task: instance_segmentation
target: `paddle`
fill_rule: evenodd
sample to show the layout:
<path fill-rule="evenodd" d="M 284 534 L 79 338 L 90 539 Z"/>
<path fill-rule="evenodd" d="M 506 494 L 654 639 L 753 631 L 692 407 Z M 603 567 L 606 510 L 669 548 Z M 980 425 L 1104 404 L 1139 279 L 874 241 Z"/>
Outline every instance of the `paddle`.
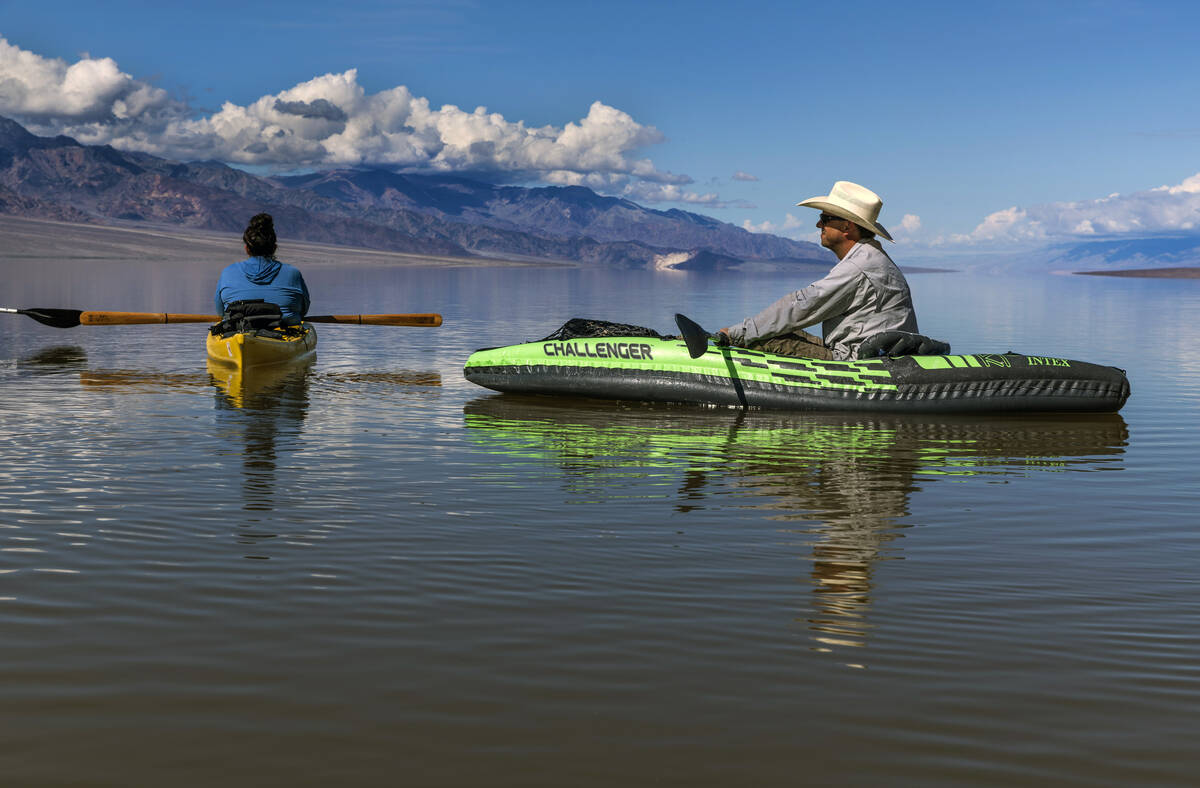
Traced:
<path fill-rule="evenodd" d="M 0 307 L 0 312 L 23 314 L 43 324 L 58 328 L 71 328 L 83 325 L 121 325 L 175 323 L 215 323 L 220 321 L 221 317 L 209 315 L 99 311 L 47 308 L 16 309 Z M 306 316 L 305 322 L 370 325 L 436 327 L 442 324 L 442 315 L 434 313 L 416 313 L 412 314 L 332 315 Z"/>
<path fill-rule="evenodd" d="M 675 319 L 691 358 L 698 358 L 706 353 L 710 339 L 720 348 L 726 348 L 729 343 L 727 335 L 721 333 L 711 334 L 707 332 L 698 324 L 681 314 L 675 313 Z M 748 403 L 745 393 L 744 386 L 739 377 L 737 369 L 728 350 L 722 350 L 721 353 L 736 395 L 741 406 L 746 407 Z"/>
<path fill-rule="evenodd" d="M 41 308 L 24 309 L 6 308 L 0 307 L 0 312 L 20 314 L 26 315 L 43 324 L 59 328 L 70 328 L 80 325 L 81 310 Z"/>
<path fill-rule="evenodd" d="M 681 314 L 675 313 L 675 320 L 684 341 L 687 346 L 690 357 L 697 358 L 703 355 L 707 350 L 709 339 L 714 339 L 718 345 L 722 344 L 718 335 L 707 332 L 698 324 Z"/>

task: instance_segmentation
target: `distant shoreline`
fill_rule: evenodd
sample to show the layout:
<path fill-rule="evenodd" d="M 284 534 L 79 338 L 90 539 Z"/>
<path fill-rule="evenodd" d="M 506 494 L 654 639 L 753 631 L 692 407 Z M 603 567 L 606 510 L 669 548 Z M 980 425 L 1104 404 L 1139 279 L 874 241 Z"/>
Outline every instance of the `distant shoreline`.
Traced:
<path fill-rule="evenodd" d="M 923 266 L 898 265 L 902 272 L 906 274 L 923 274 L 946 273 L 961 273 L 960 269 L 943 268 Z"/>
<path fill-rule="evenodd" d="M 1078 275 L 1149 278 L 1194 279 L 1200 279 L 1200 266 L 1196 267 L 1172 267 L 1141 269 L 1129 269 L 1109 271 L 1086 271 L 1072 272 Z"/>

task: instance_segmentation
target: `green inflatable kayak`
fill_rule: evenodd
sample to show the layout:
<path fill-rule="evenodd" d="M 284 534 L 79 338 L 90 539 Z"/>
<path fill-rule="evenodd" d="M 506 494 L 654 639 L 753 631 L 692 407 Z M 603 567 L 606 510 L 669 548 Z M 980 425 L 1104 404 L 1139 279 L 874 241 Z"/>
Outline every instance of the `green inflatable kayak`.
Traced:
<path fill-rule="evenodd" d="M 654 401 L 784 410 L 906 413 L 1003 412 L 1117 412 L 1131 395 L 1125 372 L 1115 367 L 1050 356 L 992 353 L 887 356 L 851 361 L 830 361 L 782 356 L 734 347 L 717 347 L 664 335 L 570 337 L 570 323 L 600 321 L 573 321 L 543 340 L 475 351 L 466 362 L 463 375 L 471 382 L 496 391 L 640 401 Z"/>

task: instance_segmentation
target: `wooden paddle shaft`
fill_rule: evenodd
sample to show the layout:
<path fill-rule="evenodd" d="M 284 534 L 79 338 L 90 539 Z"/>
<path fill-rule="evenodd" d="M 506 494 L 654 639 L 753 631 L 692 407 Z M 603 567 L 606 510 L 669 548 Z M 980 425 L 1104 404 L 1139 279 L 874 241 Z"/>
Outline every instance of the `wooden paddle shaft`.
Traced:
<path fill-rule="evenodd" d="M 305 318 L 311 322 L 334 323 L 345 323 L 367 325 L 413 326 L 434 327 L 442 325 L 442 315 L 434 313 L 426 314 L 379 314 L 312 316 Z"/>
<path fill-rule="evenodd" d="M 220 317 L 209 315 L 187 314 L 154 313 L 96 311 L 82 311 L 78 319 L 81 325 L 122 325 L 168 323 L 219 323 Z"/>

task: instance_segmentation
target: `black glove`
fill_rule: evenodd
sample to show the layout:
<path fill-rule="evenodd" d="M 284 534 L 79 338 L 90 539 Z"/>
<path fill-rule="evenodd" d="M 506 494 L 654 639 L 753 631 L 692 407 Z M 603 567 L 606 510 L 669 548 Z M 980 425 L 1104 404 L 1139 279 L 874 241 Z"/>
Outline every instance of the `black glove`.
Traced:
<path fill-rule="evenodd" d="M 719 331 L 709 335 L 709 337 L 716 347 L 725 347 L 730 346 L 731 342 L 730 337 L 724 331 Z"/>

